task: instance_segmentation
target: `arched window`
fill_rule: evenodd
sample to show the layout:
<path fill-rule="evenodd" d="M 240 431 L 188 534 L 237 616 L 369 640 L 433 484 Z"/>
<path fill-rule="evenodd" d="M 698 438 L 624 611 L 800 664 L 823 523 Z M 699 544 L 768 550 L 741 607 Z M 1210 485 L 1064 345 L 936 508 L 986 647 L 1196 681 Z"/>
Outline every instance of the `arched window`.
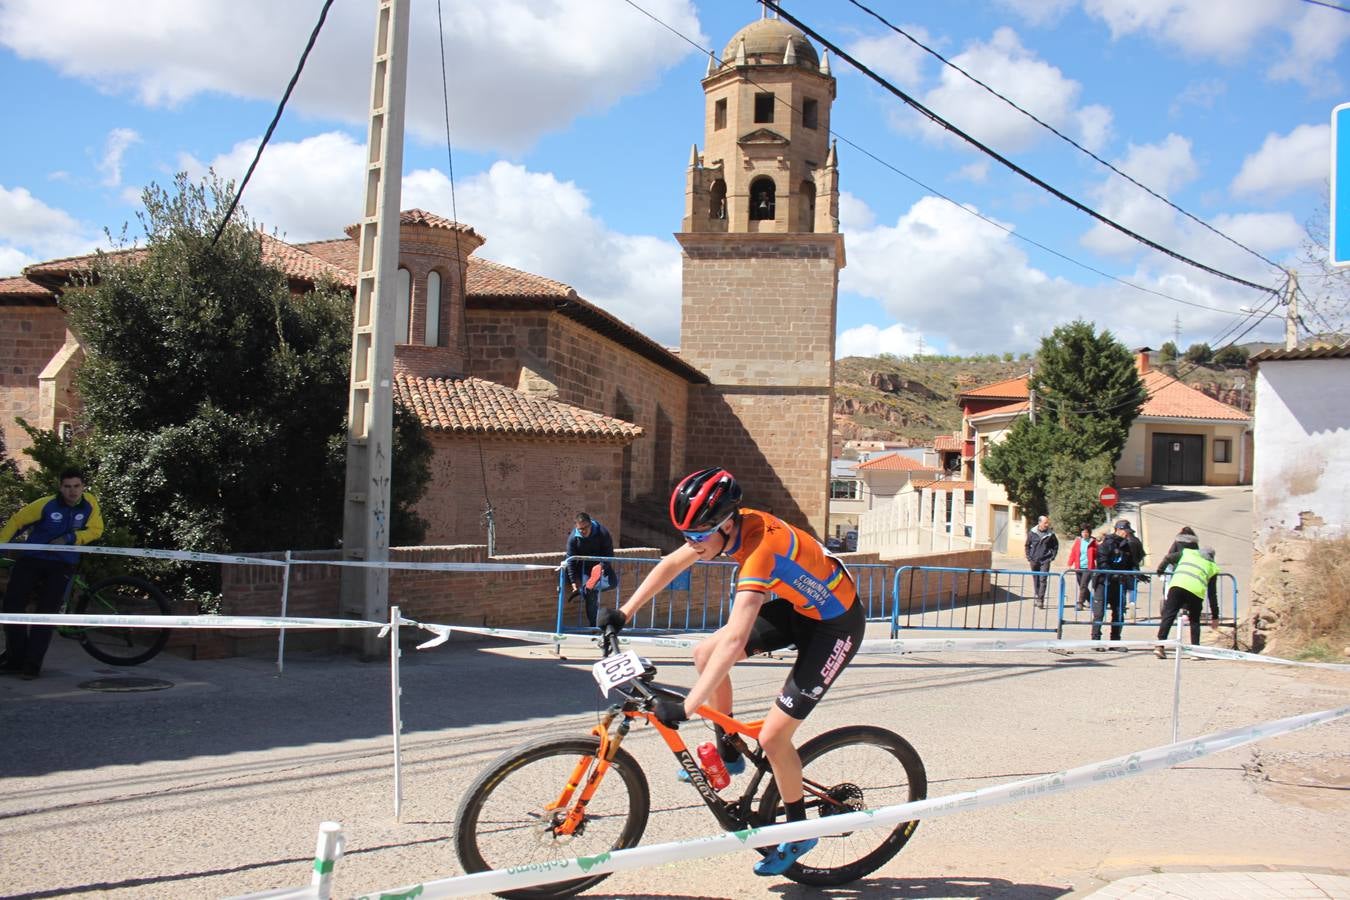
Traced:
<path fill-rule="evenodd" d="M 716 220 L 722 220 L 727 218 L 726 201 L 726 182 L 721 179 L 716 179 L 711 185 L 709 194 L 710 200 L 710 218 Z"/>
<path fill-rule="evenodd" d="M 395 316 L 394 329 L 394 337 L 395 343 L 408 343 L 410 339 L 409 335 L 411 306 L 411 276 L 409 270 L 399 267 L 397 275 Z"/>
<path fill-rule="evenodd" d="M 440 274 L 435 271 L 430 271 L 427 277 L 426 302 L 426 325 L 424 342 L 426 346 L 438 346 L 440 341 L 440 316 L 442 299 Z"/>
<path fill-rule="evenodd" d="M 750 205 L 749 216 L 750 220 L 774 220 L 776 216 L 776 189 L 773 179 L 766 176 L 762 176 L 752 181 L 750 187 Z"/>
<path fill-rule="evenodd" d="M 800 187 L 800 197 L 801 215 L 800 230 L 804 232 L 813 232 L 815 222 L 816 188 L 814 182 L 810 180 L 804 180 Z"/>

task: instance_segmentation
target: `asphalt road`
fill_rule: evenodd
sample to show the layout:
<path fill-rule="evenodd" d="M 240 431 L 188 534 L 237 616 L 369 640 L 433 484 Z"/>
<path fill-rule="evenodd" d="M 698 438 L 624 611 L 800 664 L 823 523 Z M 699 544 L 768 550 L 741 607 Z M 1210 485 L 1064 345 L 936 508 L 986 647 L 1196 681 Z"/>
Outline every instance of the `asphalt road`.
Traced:
<path fill-rule="evenodd" d="M 0 896 L 149 898 L 218 897 L 307 883 L 318 822 L 342 822 L 349 847 L 336 869 L 336 892 L 344 897 L 458 872 L 450 841 L 453 813 L 465 785 L 499 752 L 534 736 L 584 734 L 600 701 L 588 670 L 593 653 L 563 661 L 539 646 L 458 641 L 432 651 L 404 653 L 403 820 L 393 819 L 388 666 L 293 654 L 281 678 L 264 659 L 193 662 L 163 656 L 135 670 L 113 671 L 89 659 L 69 641 L 58 641 L 41 680 L 0 679 Z M 828 891 L 752 876 L 753 852 L 616 875 L 591 894 L 627 897 L 781 897 L 1052 898 L 1088 891 L 1124 874 L 1178 866 L 1270 866 L 1350 869 L 1350 723 L 1345 720 L 1146 776 L 926 822 L 899 856 L 867 881 Z M 873 722 L 908 736 L 926 761 L 932 797 L 1092 762 L 1170 742 L 1174 667 L 1145 653 L 1035 653 L 859 657 L 803 729 L 803 737 L 845 724 Z M 1214 661 L 1190 661 L 1182 666 L 1181 734 L 1188 736 L 1345 704 L 1350 674 Z M 654 797 L 645 843 L 713 833 L 716 827 L 653 734 L 636 730 L 626 745 L 644 765 Z M 766 710 L 787 669 L 783 660 L 761 660 L 737 667 L 738 712 Z M 173 686 L 144 693 L 101 693 L 79 687 L 88 680 L 124 676 L 160 678 Z M 691 685 L 693 672 L 686 655 L 655 656 L 664 682 Z"/>

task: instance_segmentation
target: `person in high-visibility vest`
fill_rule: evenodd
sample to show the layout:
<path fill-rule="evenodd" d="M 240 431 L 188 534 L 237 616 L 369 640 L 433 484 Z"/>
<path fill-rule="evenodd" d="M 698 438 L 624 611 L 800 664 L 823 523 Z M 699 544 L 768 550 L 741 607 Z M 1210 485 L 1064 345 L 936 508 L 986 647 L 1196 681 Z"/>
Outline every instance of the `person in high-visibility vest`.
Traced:
<path fill-rule="evenodd" d="M 1200 644 L 1200 618 L 1203 599 L 1208 596 L 1211 628 L 1217 628 L 1220 616 L 1215 581 L 1221 570 L 1214 560 L 1215 552 L 1212 548 L 1197 549 L 1185 548 L 1165 557 L 1156 571 L 1160 576 L 1170 565 L 1173 569 L 1157 635 L 1158 640 L 1165 640 L 1179 612 L 1183 607 L 1187 610 L 1190 626 L 1190 644 Z M 1167 654 L 1161 645 L 1155 648 L 1155 656 L 1164 660 Z"/>

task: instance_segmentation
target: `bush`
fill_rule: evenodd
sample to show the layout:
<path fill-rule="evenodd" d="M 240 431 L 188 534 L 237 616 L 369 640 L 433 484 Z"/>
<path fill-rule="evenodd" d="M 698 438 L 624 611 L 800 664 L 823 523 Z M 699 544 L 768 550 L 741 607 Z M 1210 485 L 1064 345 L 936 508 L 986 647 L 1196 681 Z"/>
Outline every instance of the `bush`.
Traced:
<path fill-rule="evenodd" d="M 1234 345 L 1230 345 L 1222 348 L 1214 354 L 1212 362 L 1216 365 L 1223 367 L 1246 367 L 1250 355 L 1244 348 Z"/>
<path fill-rule="evenodd" d="M 1197 343 L 1191 345 L 1186 351 L 1184 355 L 1184 360 L 1191 363 L 1202 365 L 1210 362 L 1213 358 L 1213 351 L 1207 343 Z"/>
<path fill-rule="evenodd" d="M 1310 658 L 1326 658 L 1330 655 L 1344 655 L 1344 648 L 1350 646 L 1350 536 L 1332 540 L 1317 540 L 1305 561 L 1305 573 L 1298 583 L 1304 587 L 1290 601 L 1280 620 L 1280 641 L 1297 647 Z"/>
<path fill-rule="evenodd" d="M 1085 524 L 1093 528 L 1105 522 L 1110 512 L 1098 502 L 1098 496 L 1101 488 L 1112 483 L 1114 472 L 1109 454 L 1100 454 L 1085 461 L 1080 461 L 1065 455 L 1056 456 L 1050 465 L 1045 491 L 1049 514 L 1061 534 L 1076 536 L 1080 527 Z"/>

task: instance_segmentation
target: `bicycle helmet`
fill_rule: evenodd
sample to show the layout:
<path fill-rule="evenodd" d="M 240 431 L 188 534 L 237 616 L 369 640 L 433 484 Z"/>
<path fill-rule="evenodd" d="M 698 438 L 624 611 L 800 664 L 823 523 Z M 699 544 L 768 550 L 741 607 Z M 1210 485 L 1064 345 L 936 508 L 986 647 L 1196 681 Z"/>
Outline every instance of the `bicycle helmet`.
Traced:
<path fill-rule="evenodd" d="M 742 498 L 742 491 L 734 477 L 725 469 L 715 467 L 701 470 L 688 475 L 676 487 L 670 500 L 670 514 L 673 525 L 680 531 L 703 531 L 712 529 L 718 526 L 738 509 Z"/>

